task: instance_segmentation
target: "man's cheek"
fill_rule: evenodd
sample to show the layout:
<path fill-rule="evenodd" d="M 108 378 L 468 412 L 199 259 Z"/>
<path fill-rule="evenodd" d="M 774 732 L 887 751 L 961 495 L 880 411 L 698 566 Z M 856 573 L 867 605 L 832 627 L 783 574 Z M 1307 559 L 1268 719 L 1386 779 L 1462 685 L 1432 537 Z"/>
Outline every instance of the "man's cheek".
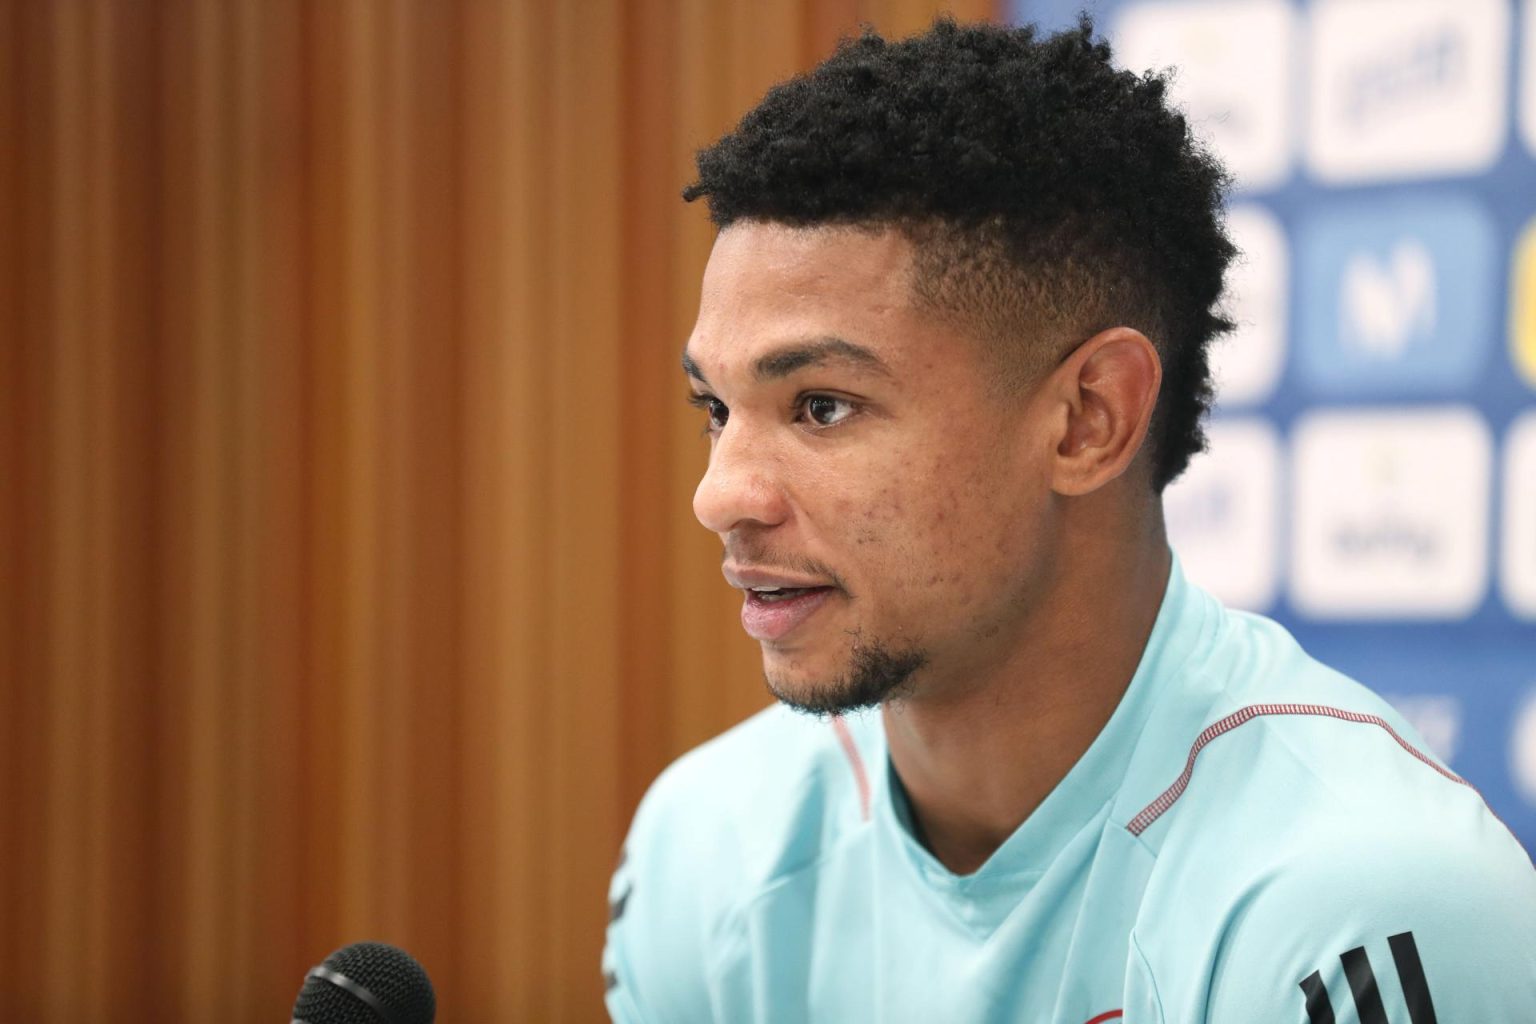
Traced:
<path fill-rule="evenodd" d="M 900 527 L 906 516 L 907 493 L 904 486 L 891 480 L 888 475 L 863 493 L 845 492 L 833 502 L 831 509 L 834 520 L 839 523 L 853 524 L 859 544 L 867 543 Z"/>

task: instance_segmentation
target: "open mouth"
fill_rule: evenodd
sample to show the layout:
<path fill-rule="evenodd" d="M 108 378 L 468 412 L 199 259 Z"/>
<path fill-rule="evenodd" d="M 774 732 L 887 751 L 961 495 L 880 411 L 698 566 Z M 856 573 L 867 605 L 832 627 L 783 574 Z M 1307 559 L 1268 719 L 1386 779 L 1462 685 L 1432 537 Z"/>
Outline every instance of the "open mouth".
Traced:
<path fill-rule="evenodd" d="M 823 586 L 808 588 L 771 587 L 752 588 L 749 591 L 749 600 L 753 600 L 768 604 L 773 604 L 816 593 L 825 591 L 832 588 Z"/>
<path fill-rule="evenodd" d="M 779 641 L 805 623 L 832 595 L 835 589 L 829 585 L 805 588 L 779 587 L 755 587 L 747 590 L 742 608 L 741 619 L 746 632 L 755 639 L 767 641 Z"/>

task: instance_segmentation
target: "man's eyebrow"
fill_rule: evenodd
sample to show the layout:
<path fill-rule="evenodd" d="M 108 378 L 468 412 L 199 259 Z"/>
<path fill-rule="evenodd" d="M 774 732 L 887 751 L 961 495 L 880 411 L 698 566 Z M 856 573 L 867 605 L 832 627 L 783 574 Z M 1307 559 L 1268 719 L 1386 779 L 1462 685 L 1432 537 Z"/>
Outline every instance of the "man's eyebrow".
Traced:
<path fill-rule="evenodd" d="M 685 349 L 682 354 L 681 358 L 682 368 L 687 375 L 700 381 L 708 385 L 707 379 L 697 364 Z"/>
<path fill-rule="evenodd" d="M 808 366 L 815 366 L 835 361 L 850 363 L 886 376 L 892 375 L 889 366 L 870 349 L 840 338 L 828 336 L 802 343 L 795 343 L 759 356 L 754 366 L 754 375 L 760 381 L 780 379 Z M 682 365 L 685 373 L 707 384 L 708 380 L 686 350 L 682 355 Z"/>
<path fill-rule="evenodd" d="M 761 356 L 754 367 L 756 377 L 763 381 L 782 378 L 804 367 L 824 364 L 833 361 L 843 361 L 889 376 L 892 371 L 872 350 L 840 338 L 830 336 L 816 339 L 808 343 L 792 345 Z"/>

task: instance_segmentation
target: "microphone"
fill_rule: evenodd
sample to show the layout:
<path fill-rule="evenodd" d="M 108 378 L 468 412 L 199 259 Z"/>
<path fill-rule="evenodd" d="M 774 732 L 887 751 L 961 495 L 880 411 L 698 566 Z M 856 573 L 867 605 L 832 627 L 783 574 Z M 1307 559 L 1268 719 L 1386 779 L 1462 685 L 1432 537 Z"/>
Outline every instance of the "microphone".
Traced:
<path fill-rule="evenodd" d="M 292 1024 L 432 1024 L 435 1016 L 435 995 L 426 971 L 409 954 L 389 944 L 361 941 L 334 951 L 323 963 L 309 971 L 292 1011 Z"/>

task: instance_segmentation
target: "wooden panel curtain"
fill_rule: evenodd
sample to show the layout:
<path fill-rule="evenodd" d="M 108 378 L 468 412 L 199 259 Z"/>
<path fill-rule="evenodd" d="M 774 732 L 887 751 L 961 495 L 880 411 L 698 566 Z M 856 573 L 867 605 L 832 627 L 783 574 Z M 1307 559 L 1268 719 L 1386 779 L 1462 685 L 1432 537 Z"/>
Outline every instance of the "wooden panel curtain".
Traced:
<path fill-rule="evenodd" d="M 862 20 L 895 35 L 923 28 L 941 6 L 969 19 L 994 15 L 991 1 L 863 0 L 725 4 L 712 0 L 99 2 L 7 0 L 0 8 L 0 953 L 0 1020 L 55 1024 L 116 1021 L 282 1021 L 307 967 L 343 943 L 371 937 L 410 948 L 435 978 L 442 1022 L 602 1020 L 599 960 L 607 878 L 637 798 L 668 759 L 765 704 L 756 657 L 718 573 L 718 543 L 693 522 L 688 502 L 706 453 L 677 368 L 712 233 L 704 212 L 678 201 L 695 149 L 725 130 L 770 83 L 812 63 Z"/>

